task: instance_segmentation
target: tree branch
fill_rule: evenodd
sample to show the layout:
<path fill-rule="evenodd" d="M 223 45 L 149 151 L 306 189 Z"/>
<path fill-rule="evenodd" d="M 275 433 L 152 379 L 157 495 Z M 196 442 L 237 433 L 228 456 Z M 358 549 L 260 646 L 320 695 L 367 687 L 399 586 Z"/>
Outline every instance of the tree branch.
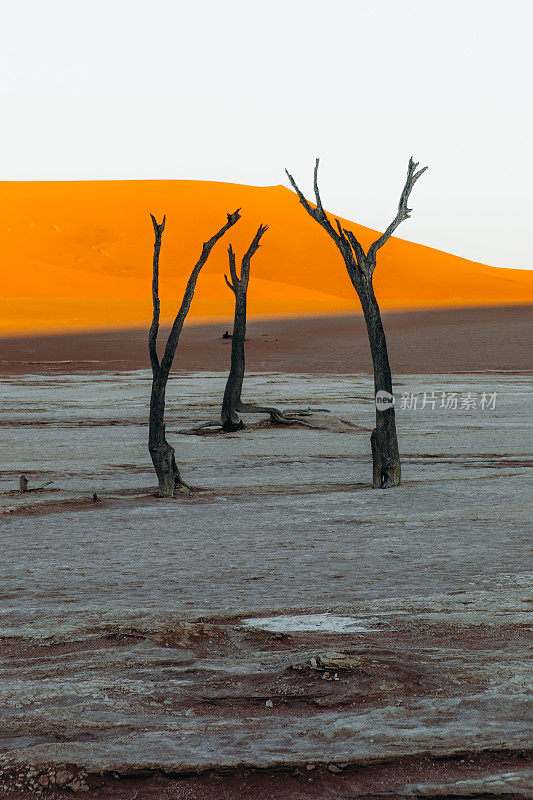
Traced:
<path fill-rule="evenodd" d="M 159 370 L 159 361 L 157 353 L 157 339 L 159 327 L 160 311 L 160 304 L 158 292 L 159 264 L 159 258 L 162 236 L 165 226 L 166 216 L 164 216 L 161 224 L 158 224 L 154 215 L 150 214 L 152 220 L 155 236 L 153 262 L 152 295 L 153 305 L 153 316 L 151 326 L 149 332 L 149 353 L 152 370 L 154 377 Z"/>
<path fill-rule="evenodd" d="M 234 290 L 239 281 L 236 270 L 236 265 L 235 254 L 233 250 L 231 243 L 228 248 L 228 255 L 230 271 L 233 286 Z"/>
<path fill-rule="evenodd" d="M 241 280 L 247 288 L 249 278 L 250 264 L 251 259 L 259 247 L 261 238 L 268 229 L 269 228 L 261 223 L 248 249 L 243 257 L 241 265 Z"/>
<path fill-rule="evenodd" d="M 366 256 L 363 248 L 353 233 L 353 232 L 347 229 L 343 229 L 346 236 L 354 252 L 358 266 L 363 270 L 363 266 L 366 262 Z"/>
<path fill-rule="evenodd" d="M 321 215 L 326 216 L 323 208 L 319 191 L 318 184 L 318 176 L 319 158 L 316 158 L 314 172 L 314 180 L 313 184 L 317 208 Z"/>
<path fill-rule="evenodd" d="M 176 316 L 166 344 L 165 351 L 161 362 L 160 371 L 164 380 L 168 377 L 184 322 L 190 307 L 199 273 L 206 262 L 212 249 L 216 243 L 225 233 L 230 228 L 240 219 L 239 208 L 231 214 L 227 214 L 227 222 L 213 237 L 203 244 L 201 255 L 192 271 L 188 281 L 180 308 Z"/>
<path fill-rule="evenodd" d="M 362 269 L 365 262 L 365 254 L 362 247 L 352 232 L 342 227 L 339 219 L 335 218 L 336 225 L 338 230 L 339 237 L 341 244 L 338 245 L 344 258 L 346 250 L 351 255 L 350 245 L 353 250 L 355 255 L 356 265 Z"/>
<path fill-rule="evenodd" d="M 318 173 L 319 159 L 317 158 L 315 162 L 314 175 L 314 188 L 316 204 L 316 208 L 314 210 L 306 199 L 296 183 L 292 175 L 286 169 L 285 171 L 291 184 L 296 192 L 303 206 L 310 216 L 321 225 L 335 242 L 337 246 L 341 251 L 346 245 L 343 241 L 344 237 L 339 235 L 333 227 L 323 207 L 318 187 Z"/>
<path fill-rule="evenodd" d="M 228 280 L 227 274 L 224 274 L 224 278 L 227 285 L 234 294 L 236 290 L 234 285 Z"/>
<path fill-rule="evenodd" d="M 301 203 L 309 215 L 316 219 L 317 219 L 314 209 L 310 205 L 296 183 L 292 175 L 291 175 L 286 168 L 285 171 L 290 182 L 298 196 Z"/>
<path fill-rule="evenodd" d="M 401 194 L 397 213 L 394 219 L 383 234 L 370 246 L 368 253 L 368 258 L 371 263 L 375 263 L 376 253 L 389 239 L 402 221 L 409 218 L 411 211 L 407 206 L 408 200 L 414 185 L 419 178 L 427 169 L 427 166 L 417 171 L 419 163 L 413 161 L 412 156 L 409 161 L 406 180 Z"/>

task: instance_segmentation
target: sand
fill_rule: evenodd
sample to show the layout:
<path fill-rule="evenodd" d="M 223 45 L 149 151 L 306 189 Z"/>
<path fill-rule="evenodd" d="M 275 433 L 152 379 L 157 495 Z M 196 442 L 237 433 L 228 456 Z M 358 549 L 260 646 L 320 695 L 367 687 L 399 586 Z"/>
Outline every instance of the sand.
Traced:
<path fill-rule="evenodd" d="M 393 373 L 426 373 L 492 371 L 524 371 L 532 368 L 533 332 L 531 305 L 508 307 L 457 309 L 385 314 L 384 321 Z M 339 317 L 256 321 L 249 323 L 246 351 L 247 370 L 314 374 L 368 372 L 371 368 L 369 347 L 362 315 Z M 0 374 L 51 373 L 86 371 L 145 369 L 149 366 L 146 329 L 34 337 L 17 337 L 0 340 Z M 227 319 L 226 324 L 190 325 L 184 329 L 174 365 L 175 371 L 223 371 L 229 367 L 231 341 L 220 338 L 227 327 L 231 330 L 231 320 Z M 164 340 L 165 329 L 161 329 L 160 340 Z"/>
<path fill-rule="evenodd" d="M 330 238 L 302 209 L 295 194 L 282 186 L 256 187 L 235 184 L 192 181 L 75 181 L 71 182 L 0 182 L 0 245 L 3 267 L 0 307 L 0 335 L 143 327 L 151 314 L 151 283 L 153 231 L 148 212 L 167 216 L 160 261 L 161 320 L 169 321 L 174 314 L 189 274 L 200 253 L 203 241 L 211 237 L 226 221 L 226 213 L 242 207 L 242 218 L 214 249 L 199 278 L 190 318 L 197 321 L 221 321 L 231 316 L 233 296 L 222 279 L 228 267 L 226 250 L 231 241 L 238 256 L 244 252 L 260 222 L 270 226 L 252 263 L 249 293 L 250 315 L 298 317 L 350 313 L 358 303 L 341 257 Z M 373 281 L 383 310 L 411 310 L 533 303 L 533 271 L 490 267 L 394 237 L 381 249 Z M 341 221 L 355 233 L 366 248 L 379 234 L 352 221 Z M 400 228 L 399 235 L 409 235 L 409 221 Z M 390 198 L 391 215 L 397 198 Z"/>

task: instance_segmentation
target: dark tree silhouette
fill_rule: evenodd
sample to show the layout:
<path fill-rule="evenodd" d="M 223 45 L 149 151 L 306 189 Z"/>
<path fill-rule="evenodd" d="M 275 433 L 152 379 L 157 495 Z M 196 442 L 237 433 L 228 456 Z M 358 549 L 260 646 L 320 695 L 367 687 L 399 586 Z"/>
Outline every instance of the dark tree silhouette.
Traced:
<path fill-rule="evenodd" d="M 260 225 L 248 249 L 242 258 L 240 278 L 237 273 L 235 254 L 231 245 L 228 249 L 230 276 L 231 280 L 225 275 L 225 281 L 235 296 L 235 307 L 230 370 L 224 393 L 221 416 L 222 429 L 227 432 L 243 429 L 244 425 L 238 413 L 264 413 L 269 414 L 273 422 L 281 424 L 292 424 L 295 420 L 286 418 L 283 412 L 272 407 L 243 403 L 241 398 L 242 388 L 245 371 L 245 350 L 247 303 L 247 294 L 249 279 L 251 259 L 259 247 L 261 239 L 268 227 Z"/>
<path fill-rule="evenodd" d="M 401 469 L 395 421 L 394 404 L 385 405 L 378 400 L 392 400 L 392 380 L 385 336 L 379 306 L 374 293 L 372 278 L 376 263 L 377 252 L 388 240 L 403 220 L 409 218 L 411 210 L 406 206 L 414 184 L 427 168 L 418 169 L 418 164 L 411 158 L 408 165 L 407 176 L 400 198 L 397 214 L 386 230 L 370 247 L 366 253 L 352 231 L 342 227 L 337 218 L 333 226 L 323 207 L 318 187 L 318 173 L 319 159 L 316 159 L 314 174 L 315 208 L 306 199 L 290 173 L 286 171 L 289 180 L 307 213 L 322 226 L 335 243 L 343 258 L 348 274 L 360 300 L 369 338 L 374 374 L 374 392 L 376 400 L 376 425 L 371 435 L 371 444 L 373 463 L 373 488 L 387 488 L 399 485 L 401 481 Z"/>
<path fill-rule="evenodd" d="M 158 479 L 159 487 L 158 493 L 160 497 L 174 497 L 178 491 L 189 488 L 182 479 L 175 460 L 175 452 L 166 439 L 164 419 L 166 386 L 184 322 L 192 301 L 199 273 L 206 262 L 214 245 L 240 218 L 239 209 L 231 214 L 227 214 L 227 222 L 213 237 L 203 244 L 201 255 L 191 273 L 186 288 L 182 302 L 171 329 L 161 361 L 158 356 L 157 347 L 160 313 L 159 288 L 159 257 L 166 216 L 159 225 L 153 215 L 151 215 L 155 236 L 153 262 L 152 298 L 153 302 L 153 316 L 149 334 L 149 353 L 153 376 L 150 406 L 149 429 L 149 450 Z"/>
<path fill-rule="evenodd" d="M 251 259 L 259 247 L 261 238 L 268 228 L 261 224 L 241 262 L 240 279 L 237 273 L 235 253 L 230 243 L 228 250 L 230 281 L 226 273 L 224 276 L 226 283 L 235 296 L 234 324 L 233 328 L 230 371 L 228 376 L 223 399 L 221 415 L 223 431 L 233 431 L 245 427 L 239 417 L 238 412 L 242 410 L 241 394 L 245 370 L 245 350 L 247 303 L 247 296 Z"/>

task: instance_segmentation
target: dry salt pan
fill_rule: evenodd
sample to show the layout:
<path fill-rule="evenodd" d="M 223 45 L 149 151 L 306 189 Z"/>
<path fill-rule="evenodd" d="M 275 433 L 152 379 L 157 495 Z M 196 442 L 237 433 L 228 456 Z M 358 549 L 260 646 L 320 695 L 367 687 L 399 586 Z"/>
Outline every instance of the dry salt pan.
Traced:
<path fill-rule="evenodd" d="M 373 630 L 364 626 L 361 621 L 352 617 L 325 613 L 323 614 L 283 615 L 259 618 L 250 618 L 243 621 L 243 625 L 277 633 L 306 632 L 341 633 L 352 632 L 369 632 Z"/>

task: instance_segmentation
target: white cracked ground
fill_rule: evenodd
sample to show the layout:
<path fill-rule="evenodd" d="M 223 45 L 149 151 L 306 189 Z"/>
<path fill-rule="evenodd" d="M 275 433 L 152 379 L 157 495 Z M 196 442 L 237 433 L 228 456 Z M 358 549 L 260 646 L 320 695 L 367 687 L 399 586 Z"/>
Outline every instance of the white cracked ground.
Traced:
<path fill-rule="evenodd" d="M 245 398 L 280 406 L 324 408 L 356 427 L 340 432 L 302 428 L 252 428 L 233 435 L 189 436 L 177 432 L 217 416 L 225 378 L 224 374 L 174 375 L 168 384 L 167 433 L 186 482 L 208 491 L 172 501 L 154 498 L 155 479 L 146 447 L 150 376 L 143 372 L 19 377 L 1 379 L 1 642 L 31 648 L 26 655 L 1 659 L 4 763 L 75 763 L 88 769 L 189 768 L 205 765 L 296 763 L 302 759 L 349 761 L 423 752 L 448 753 L 463 749 L 520 749 L 530 744 L 525 703 L 529 687 L 525 637 L 531 600 L 527 558 L 531 529 L 531 386 L 525 377 L 501 374 L 398 376 L 396 392 L 437 392 L 482 393 L 497 393 L 495 409 L 479 409 L 396 409 L 404 484 L 392 491 L 372 491 L 369 436 L 373 415 L 371 380 L 366 376 L 248 375 Z M 278 686 L 291 667 L 332 646 L 373 658 L 384 691 L 375 695 L 365 689 L 362 674 L 351 673 L 346 702 L 310 701 L 309 713 L 292 713 Z M 303 614 L 353 615 L 364 630 L 322 632 L 314 639 L 301 630 L 281 652 L 268 632 L 269 647 L 256 648 L 241 618 Z M 31 488 L 52 481 L 44 491 L 21 495 L 15 491 L 20 473 L 29 475 Z M 199 652 L 191 633 L 199 618 L 212 645 Z M 234 690 L 234 711 L 222 710 L 220 680 Z M 263 681 L 260 694 L 243 691 L 238 680 Z M 211 690 L 209 703 L 199 708 L 194 698 Z M 427 692 L 412 692 L 428 678 Z M 257 697 L 275 698 L 267 708 Z M 412 677 L 400 678 L 402 663 Z M 90 503 L 94 491 L 103 502 Z"/>

